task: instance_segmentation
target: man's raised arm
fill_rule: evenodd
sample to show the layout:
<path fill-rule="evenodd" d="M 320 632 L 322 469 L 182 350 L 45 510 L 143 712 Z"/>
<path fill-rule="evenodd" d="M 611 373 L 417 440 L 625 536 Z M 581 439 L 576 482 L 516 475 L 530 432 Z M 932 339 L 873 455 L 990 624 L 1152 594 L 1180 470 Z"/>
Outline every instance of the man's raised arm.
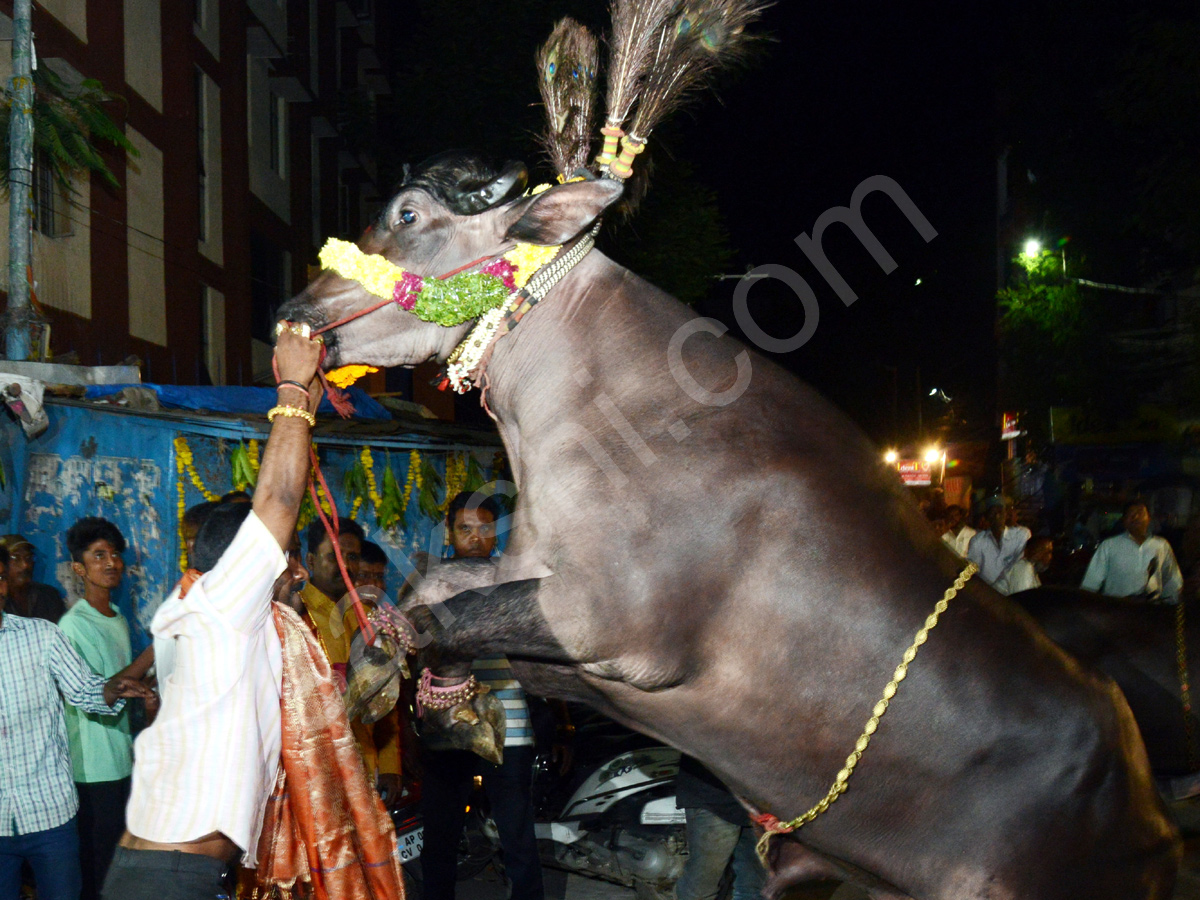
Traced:
<path fill-rule="evenodd" d="M 299 508 L 309 475 L 309 450 L 311 438 L 311 418 L 320 402 L 322 390 L 316 375 L 322 348 L 321 341 L 302 336 L 297 325 L 284 328 L 278 336 L 275 351 L 278 373 L 277 405 L 272 411 L 272 425 L 253 498 L 253 510 L 286 552 L 293 538 Z"/>

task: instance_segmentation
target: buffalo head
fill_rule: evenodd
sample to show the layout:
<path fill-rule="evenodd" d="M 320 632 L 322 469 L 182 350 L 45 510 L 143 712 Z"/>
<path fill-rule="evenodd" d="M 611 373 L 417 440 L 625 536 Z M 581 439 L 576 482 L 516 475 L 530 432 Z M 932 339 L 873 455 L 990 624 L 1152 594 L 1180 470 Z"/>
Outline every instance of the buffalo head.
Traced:
<path fill-rule="evenodd" d="M 481 258 L 500 255 L 519 242 L 546 245 L 564 244 L 589 227 L 621 194 L 620 182 L 596 180 L 560 184 L 533 196 L 521 196 L 527 175 L 522 165 L 511 162 L 498 172 L 471 154 L 456 152 L 433 157 L 408 174 L 398 191 L 357 244 L 365 254 L 377 254 L 407 271 L 426 278 L 448 273 Z M 444 360 L 470 327 L 470 322 L 448 328 L 423 321 L 393 303 L 326 333 L 328 367 L 362 363 L 379 366 L 412 365 L 431 359 Z M 346 318 L 381 301 L 357 282 L 327 270 L 279 310 L 279 317 L 320 326 Z"/>

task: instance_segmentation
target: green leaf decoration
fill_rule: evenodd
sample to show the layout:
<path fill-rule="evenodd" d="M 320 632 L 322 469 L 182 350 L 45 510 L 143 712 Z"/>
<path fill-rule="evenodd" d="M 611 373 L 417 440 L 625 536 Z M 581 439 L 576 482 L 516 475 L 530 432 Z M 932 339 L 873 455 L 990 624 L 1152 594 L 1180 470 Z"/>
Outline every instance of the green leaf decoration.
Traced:
<path fill-rule="evenodd" d="M 345 474 L 343 480 L 344 494 L 348 503 L 353 504 L 354 500 L 360 497 L 366 502 L 369 493 L 366 469 L 361 462 L 361 458 L 356 455 L 354 464 Z"/>
<path fill-rule="evenodd" d="M 424 321 L 446 326 L 452 326 L 478 317 L 505 302 L 510 296 L 509 289 L 500 277 L 478 273 L 461 273 L 446 280 L 426 279 L 417 297 L 413 313 Z"/>
<path fill-rule="evenodd" d="M 232 483 L 234 488 L 238 490 L 245 490 L 256 485 L 257 476 L 251 462 L 248 449 L 244 442 L 239 441 L 238 445 L 232 450 L 230 458 Z"/>
<path fill-rule="evenodd" d="M 442 476 L 433 465 L 430 455 L 422 455 L 421 464 L 421 471 L 423 483 L 419 499 L 419 511 L 437 523 L 441 517 L 438 498 L 444 487 L 444 481 Z"/>
<path fill-rule="evenodd" d="M 483 471 L 473 453 L 466 453 L 467 460 L 466 465 L 466 476 L 463 490 L 473 492 L 477 490 L 485 484 L 486 480 Z"/>
<path fill-rule="evenodd" d="M 402 490 L 389 464 L 384 470 L 380 492 L 381 502 L 377 511 L 377 521 L 381 528 L 390 529 L 404 518 L 404 507 Z"/>

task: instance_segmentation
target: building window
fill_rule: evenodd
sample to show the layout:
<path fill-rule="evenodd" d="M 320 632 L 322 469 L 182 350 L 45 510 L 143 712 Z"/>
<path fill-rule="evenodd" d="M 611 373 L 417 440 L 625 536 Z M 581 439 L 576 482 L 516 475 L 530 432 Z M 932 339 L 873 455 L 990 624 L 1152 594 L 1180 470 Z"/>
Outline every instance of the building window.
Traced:
<path fill-rule="evenodd" d="M 200 353 L 201 369 L 199 381 L 201 384 L 222 385 L 226 384 L 225 367 L 225 325 L 224 298 L 221 293 L 206 285 L 200 285 L 200 308 L 201 316 L 200 339 Z"/>
<path fill-rule="evenodd" d="M 205 78 L 201 70 L 197 67 L 196 72 L 197 131 L 198 203 L 198 225 L 199 241 L 204 242 L 208 241 L 208 208 L 209 204 L 207 170 L 207 142 L 208 116 Z"/>
<path fill-rule="evenodd" d="M 251 336 L 271 344 L 274 340 L 274 327 L 277 320 L 275 311 L 288 299 L 287 282 L 287 255 L 258 231 L 252 230 L 250 236 L 251 290 Z"/>
<path fill-rule="evenodd" d="M 66 190 L 57 182 L 48 157 L 44 152 L 38 152 L 35 158 L 33 184 L 33 226 L 36 231 L 48 237 L 62 237 L 72 234 L 71 223 L 67 206 Z"/>
<path fill-rule="evenodd" d="M 270 169 L 282 177 L 286 177 L 287 112 L 286 100 L 271 94 L 269 98 L 269 135 Z"/>

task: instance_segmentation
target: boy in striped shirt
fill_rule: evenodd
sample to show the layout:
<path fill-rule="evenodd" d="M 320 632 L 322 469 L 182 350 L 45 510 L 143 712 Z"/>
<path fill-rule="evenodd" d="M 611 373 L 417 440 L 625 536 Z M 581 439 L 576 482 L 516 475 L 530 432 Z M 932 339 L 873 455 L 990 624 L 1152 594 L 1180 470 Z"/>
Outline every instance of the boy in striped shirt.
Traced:
<path fill-rule="evenodd" d="M 472 668 L 477 679 L 487 684 L 504 705 L 506 721 L 503 761 L 498 767 L 465 750 L 425 748 L 422 793 L 425 816 L 425 848 L 422 854 L 425 900 L 453 900 L 455 894 L 456 854 L 466 814 L 465 809 L 476 775 L 481 776 L 504 854 L 505 870 L 511 882 L 511 900 L 544 900 L 544 889 L 534 830 L 532 784 L 534 742 L 527 699 L 505 656 L 477 659 Z M 493 497 L 478 499 L 463 491 L 448 506 L 447 521 L 455 557 L 489 558 L 494 552 L 499 509 Z"/>

